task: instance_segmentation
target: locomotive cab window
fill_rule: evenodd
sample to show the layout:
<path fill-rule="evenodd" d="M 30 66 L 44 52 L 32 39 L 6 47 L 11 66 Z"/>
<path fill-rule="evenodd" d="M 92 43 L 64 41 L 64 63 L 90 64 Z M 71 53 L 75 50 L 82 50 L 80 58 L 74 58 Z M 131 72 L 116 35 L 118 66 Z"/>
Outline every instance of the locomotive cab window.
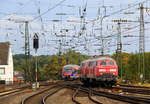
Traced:
<path fill-rule="evenodd" d="M 106 65 L 106 62 L 105 61 L 101 61 L 100 64 L 101 65 Z"/>
<path fill-rule="evenodd" d="M 114 63 L 113 61 L 109 61 L 108 63 L 107 61 L 107 65 L 112 65 L 113 67 Z"/>
<path fill-rule="evenodd" d="M 80 70 L 76 70 L 75 72 L 80 73 Z"/>
<path fill-rule="evenodd" d="M 70 68 L 64 68 L 64 72 L 71 72 L 73 70 Z"/>

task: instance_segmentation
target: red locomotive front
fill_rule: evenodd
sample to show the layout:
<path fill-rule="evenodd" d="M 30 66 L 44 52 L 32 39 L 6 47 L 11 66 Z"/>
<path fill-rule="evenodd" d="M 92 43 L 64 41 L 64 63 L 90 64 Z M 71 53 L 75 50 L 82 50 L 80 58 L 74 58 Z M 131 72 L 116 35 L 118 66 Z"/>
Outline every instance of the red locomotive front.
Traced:
<path fill-rule="evenodd" d="M 62 78 L 65 79 L 69 80 L 70 79 L 78 79 L 79 77 L 79 68 L 81 68 L 77 65 L 65 65 L 62 70 Z"/>

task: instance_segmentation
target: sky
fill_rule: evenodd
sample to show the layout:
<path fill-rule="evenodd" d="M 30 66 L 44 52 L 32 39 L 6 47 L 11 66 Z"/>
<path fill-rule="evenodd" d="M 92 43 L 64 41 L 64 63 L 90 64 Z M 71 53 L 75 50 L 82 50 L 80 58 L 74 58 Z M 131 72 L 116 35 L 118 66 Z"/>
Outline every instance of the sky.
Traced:
<path fill-rule="evenodd" d="M 104 46 L 105 46 L 104 50 L 105 54 L 111 54 L 116 51 L 117 37 L 118 32 L 117 29 L 117 23 L 112 22 L 112 20 L 119 19 L 137 21 L 139 21 L 140 16 L 139 7 L 139 3 L 144 1 L 144 7 L 150 8 L 150 0 L 65 0 L 60 5 L 59 3 L 64 0 L 0 0 L 0 42 L 10 41 L 13 53 L 14 54 L 24 53 L 24 22 L 21 21 L 29 21 L 30 48 L 32 54 L 34 55 L 34 50 L 32 44 L 34 33 L 38 33 L 40 40 L 40 47 L 38 50 L 38 55 L 48 55 L 57 54 L 60 47 L 61 49 L 62 53 L 64 53 L 71 49 L 75 50 L 84 54 L 95 55 L 99 55 L 101 51 L 100 26 L 100 21 L 103 16 L 109 16 L 103 19 L 103 24 L 103 34 L 102 32 L 103 37 L 110 37 L 104 39 Z M 130 23 L 121 23 L 121 27 L 123 48 L 123 52 L 135 53 L 139 51 L 139 22 Z M 150 50 L 149 43 L 150 45 L 149 38 L 149 24 L 147 23 L 145 26 L 145 51 L 149 52 Z M 80 23 L 80 17 L 86 4 L 87 2 L 85 18 L 86 26 L 85 24 L 86 31 L 83 32 L 81 36 L 79 36 L 83 24 Z M 144 21 L 149 22 L 150 14 L 149 9 L 144 9 Z M 62 46 L 60 46 L 59 40 L 61 40 Z M 131 14 L 127 14 L 127 12 L 134 12 Z M 59 22 L 54 21 L 52 20 L 59 20 Z M 97 20 L 94 23 L 93 20 Z M 66 32 L 65 30 L 69 30 Z"/>

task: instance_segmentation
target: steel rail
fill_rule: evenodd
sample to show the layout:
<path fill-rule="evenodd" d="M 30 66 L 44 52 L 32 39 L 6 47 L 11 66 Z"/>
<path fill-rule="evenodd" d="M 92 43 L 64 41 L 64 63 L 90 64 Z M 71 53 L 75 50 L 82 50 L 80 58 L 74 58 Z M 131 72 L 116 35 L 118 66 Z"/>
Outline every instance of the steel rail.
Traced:
<path fill-rule="evenodd" d="M 117 86 L 113 87 L 114 89 L 121 90 L 125 92 L 134 93 L 148 95 L 150 95 L 150 89 L 146 88 L 142 88 L 134 87 L 136 88 L 132 87 L 115 87 Z"/>
<path fill-rule="evenodd" d="M 107 97 L 113 99 L 122 101 L 126 102 L 139 104 L 143 103 L 146 104 L 150 104 L 150 99 L 148 98 L 136 97 L 134 96 L 124 95 L 113 93 L 101 91 L 98 91 L 92 90 L 95 95 L 97 95 Z"/>
<path fill-rule="evenodd" d="M 32 85 L 23 85 L 25 86 L 21 86 L 17 87 L 19 86 L 13 88 L 1 91 L 0 92 L 1 93 L 2 93 L 15 90 L 18 89 L 20 89 L 31 86 Z"/>
<path fill-rule="evenodd" d="M 49 99 L 47 98 L 53 95 L 64 88 L 65 87 L 62 87 L 58 89 L 53 92 L 48 94 L 42 98 L 42 104 L 46 104 L 46 100 Z"/>
<path fill-rule="evenodd" d="M 10 97 L 8 95 L 13 94 L 15 94 L 16 92 L 16 94 L 24 90 L 25 89 L 32 87 L 30 85 L 26 85 L 26 86 L 19 87 L 12 89 L 1 92 L 0 93 L 0 97 L 3 97 L 7 95 L 8 96 L 6 97 Z"/>
<path fill-rule="evenodd" d="M 77 88 L 76 89 L 73 95 L 72 96 L 72 101 L 76 104 L 82 104 L 76 100 L 77 95 L 79 91 L 80 87 L 79 87 Z"/>
<path fill-rule="evenodd" d="M 123 87 L 127 87 L 140 88 L 149 88 L 150 90 L 150 87 L 146 86 L 143 86 L 133 85 L 121 84 L 116 84 Z"/>
<path fill-rule="evenodd" d="M 5 90 L 0 92 L 0 97 L 14 93 L 19 92 L 27 88 L 31 88 L 31 85 L 33 84 L 25 84 L 27 85 L 23 85 L 19 87 L 18 86 L 11 89 Z M 44 82 L 40 82 L 40 86 L 46 86 L 50 85 L 50 83 Z"/>
<path fill-rule="evenodd" d="M 26 104 L 28 100 L 35 96 L 36 96 L 45 92 L 54 88 L 56 88 L 57 85 L 54 85 L 54 86 L 46 88 L 43 89 L 39 91 L 34 94 L 31 95 L 27 97 L 22 100 L 21 104 Z"/>
<path fill-rule="evenodd" d="M 77 95 L 77 94 L 80 92 L 78 91 L 83 92 L 88 94 L 89 101 L 90 100 L 96 104 L 102 104 L 102 103 L 92 98 L 92 90 L 88 89 L 86 91 L 82 89 L 79 88 L 81 87 L 75 88 L 72 86 L 67 86 L 67 88 L 70 88 L 76 91 L 75 92 L 72 97 L 72 101 L 76 103 L 77 104 L 82 104 L 76 100 L 75 99 Z M 75 90 L 75 89 L 76 89 L 77 90 Z"/>
<path fill-rule="evenodd" d="M 90 100 L 96 104 L 102 104 L 102 103 L 92 98 L 93 91 L 92 93 L 92 91 L 89 87 L 88 97 Z"/>
<path fill-rule="evenodd" d="M 60 86 L 60 84 L 64 84 L 59 82 L 67 82 L 65 81 L 60 81 L 56 83 L 55 82 L 53 86 L 46 88 L 43 89 L 37 92 L 36 93 L 29 96 L 25 98 L 21 101 L 21 104 L 26 104 L 28 100 L 32 99 L 34 97 L 46 92 L 46 91 L 51 90 L 55 88 Z M 42 103 L 42 99 L 40 102 Z"/>
<path fill-rule="evenodd" d="M 112 93 L 104 91 L 100 91 L 92 90 L 92 92 L 94 95 L 106 97 L 108 98 L 117 100 L 130 103 L 141 104 L 141 103 L 144 104 L 142 103 L 146 104 L 150 104 L 150 99 L 149 98 L 139 97 L 131 96 L 127 95 L 123 95 L 115 93 Z M 83 87 L 80 87 L 80 91 L 81 90 L 88 93 L 88 89 Z M 77 86 L 72 86 L 69 88 L 77 88 Z"/>

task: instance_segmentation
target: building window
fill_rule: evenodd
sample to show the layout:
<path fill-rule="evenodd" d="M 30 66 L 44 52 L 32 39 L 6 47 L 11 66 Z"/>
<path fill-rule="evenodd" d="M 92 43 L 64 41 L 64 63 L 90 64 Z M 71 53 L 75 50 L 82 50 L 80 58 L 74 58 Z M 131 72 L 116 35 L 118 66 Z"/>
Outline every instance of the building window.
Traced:
<path fill-rule="evenodd" d="M 4 67 L 0 67 L 0 75 L 6 74 L 5 73 L 5 68 Z"/>

